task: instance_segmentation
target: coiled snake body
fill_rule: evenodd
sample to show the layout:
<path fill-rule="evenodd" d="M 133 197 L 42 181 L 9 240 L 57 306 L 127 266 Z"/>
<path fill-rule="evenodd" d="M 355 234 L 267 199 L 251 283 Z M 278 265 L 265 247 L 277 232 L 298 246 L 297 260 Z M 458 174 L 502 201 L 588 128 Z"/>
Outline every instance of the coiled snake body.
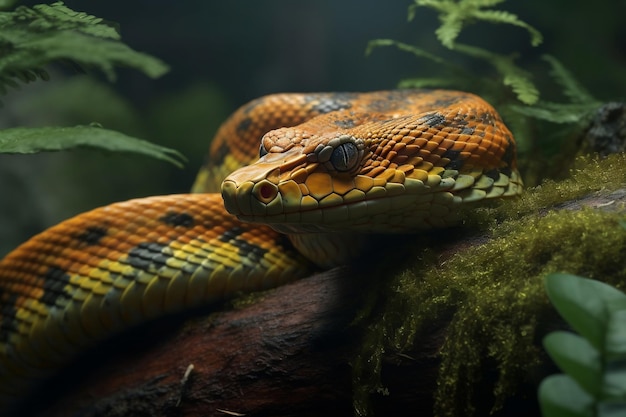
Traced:
<path fill-rule="evenodd" d="M 367 93 L 278 94 L 257 99 L 238 109 L 221 127 L 212 143 L 210 154 L 193 187 L 194 194 L 151 197 L 114 204 L 84 213 L 50 228 L 20 246 L 0 261 L 0 409 L 29 391 L 35 382 L 66 363 L 80 350 L 109 335 L 146 320 L 203 303 L 222 299 L 238 292 L 265 289 L 308 274 L 315 269 L 345 263 L 358 249 L 354 233 L 408 233 L 427 228 L 448 226 L 458 221 L 460 209 L 475 201 L 521 193 L 521 181 L 516 168 L 514 139 L 493 108 L 475 95 L 453 91 L 401 90 Z"/>

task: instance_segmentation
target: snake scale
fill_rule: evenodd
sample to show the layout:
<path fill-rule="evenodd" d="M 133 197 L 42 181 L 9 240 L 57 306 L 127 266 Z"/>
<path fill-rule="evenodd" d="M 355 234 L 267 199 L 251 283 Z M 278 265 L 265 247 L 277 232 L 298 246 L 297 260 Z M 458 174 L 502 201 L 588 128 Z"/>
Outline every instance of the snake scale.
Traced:
<path fill-rule="evenodd" d="M 479 200 L 518 195 L 523 185 L 516 167 L 515 140 L 494 109 L 482 99 L 469 93 L 440 90 L 398 90 L 360 93 L 276 94 L 256 99 L 238 109 L 218 130 L 191 194 L 149 197 L 113 204 L 78 215 L 38 234 L 6 256 L 0 263 L 0 409 L 25 396 L 35 384 L 71 360 L 80 351 L 117 332 L 153 318 L 248 291 L 266 289 L 348 261 L 359 249 L 360 237 L 373 233 L 409 233 L 458 223 L 462 209 Z"/>

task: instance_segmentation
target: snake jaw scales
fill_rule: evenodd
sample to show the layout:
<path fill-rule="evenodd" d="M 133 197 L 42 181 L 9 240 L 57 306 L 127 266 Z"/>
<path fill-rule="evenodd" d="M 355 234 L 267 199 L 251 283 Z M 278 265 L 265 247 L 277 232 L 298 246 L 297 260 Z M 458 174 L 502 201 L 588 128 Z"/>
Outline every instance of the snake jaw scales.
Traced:
<path fill-rule="evenodd" d="M 266 289 L 310 274 L 316 267 L 327 268 L 345 261 L 360 251 L 355 235 L 366 233 L 403 233 L 427 228 L 448 226 L 458 220 L 458 209 L 472 202 L 520 194 L 522 182 L 516 168 L 514 139 L 494 109 L 480 98 L 467 93 L 438 90 L 399 90 L 359 93 L 277 94 L 259 98 L 241 107 L 223 123 L 211 145 L 210 154 L 193 187 L 194 194 L 152 197 L 117 203 L 82 214 L 56 225 L 27 241 L 0 261 L 0 413 L 10 409 L 12 403 L 27 394 L 37 380 L 71 360 L 79 351 L 137 323 L 197 305 L 232 296 L 238 292 Z"/>

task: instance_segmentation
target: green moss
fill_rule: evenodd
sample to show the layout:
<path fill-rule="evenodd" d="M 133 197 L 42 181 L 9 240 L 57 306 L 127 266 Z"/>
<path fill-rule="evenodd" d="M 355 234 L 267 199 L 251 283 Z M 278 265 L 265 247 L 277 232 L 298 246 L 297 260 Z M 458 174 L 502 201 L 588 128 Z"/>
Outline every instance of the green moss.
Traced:
<path fill-rule="evenodd" d="M 542 277 L 551 272 L 563 271 L 604 281 L 621 288 L 626 287 L 626 233 L 620 224 L 626 217 L 624 213 L 606 212 L 591 209 L 550 211 L 550 207 L 600 189 L 611 190 L 626 185 L 626 158 L 622 154 L 604 160 L 580 159 L 570 178 L 560 182 L 549 182 L 526 192 L 522 198 L 504 203 L 499 207 L 479 210 L 468 223 L 490 235 L 486 243 L 462 251 L 439 265 L 426 260 L 437 259 L 438 255 L 434 249 L 420 249 L 419 261 L 385 283 L 384 294 L 379 298 L 384 305 L 370 314 L 362 350 L 354 362 L 355 384 L 355 406 L 359 414 L 366 414 L 369 393 L 383 388 L 379 378 L 382 356 L 386 350 L 407 351 L 438 321 L 446 326 L 445 339 L 440 352 L 441 363 L 435 396 L 436 415 L 471 415 L 475 410 L 472 404 L 473 388 L 481 377 L 481 370 L 485 364 L 496 364 L 498 375 L 493 387 L 495 400 L 493 408 L 497 410 L 531 368 L 540 364 L 541 348 L 537 346 L 540 319 L 552 314 L 543 286 Z"/>

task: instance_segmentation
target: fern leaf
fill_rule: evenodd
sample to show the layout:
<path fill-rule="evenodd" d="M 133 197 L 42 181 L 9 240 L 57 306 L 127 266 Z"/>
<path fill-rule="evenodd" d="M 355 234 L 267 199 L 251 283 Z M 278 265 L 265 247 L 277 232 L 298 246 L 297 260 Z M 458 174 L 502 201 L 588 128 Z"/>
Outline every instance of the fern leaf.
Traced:
<path fill-rule="evenodd" d="M 551 67 L 551 75 L 554 79 L 563 89 L 563 94 L 570 99 L 572 103 L 598 103 L 593 97 L 574 77 L 555 57 L 546 54 L 542 56 L 542 59 L 549 63 Z"/>
<path fill-rule="evenodd" d="M 166 65 L 157 59 L 135 51 L 120 41 L 120 37 L 115 27 L 94 16 L 71 10 L 60 1 L 49 5 L 38 5 L 31 8 L 21 6 L 11 12 L 0 12 L 0 92 L 4 92 L 9 87 L 16 87 L 9 80 L 29 82 L 39 79 L 47 79 L 48 75 L 42 68 L 54 61 L 68 61 L 77 66 L 90 67 L 100 70 L 112 81 L 115 77 L 114 67 L 121 66 L 135 68 L 154 78 L 164 74 L 168 69 Z"/>
<path fill-rule="evenodd" d="M 535 86 L 526 74 L 518 71 L 513 71 L 507 70 L 507 74 L 504 75 L 503 84 L 511 87 L 511 88 L 521 102 L 527 104 L 535 104 L 539 98 L 539 92 Z"/>
<path fill-rule="evenodd" d="M 558 124 L 586 124 L 599 105 L 589 103 L 585 104 L 574 104 L 546 102 L 541 101 L 532 106 L 511 105 L 510 108 L 517 113 L 530 117 Z"/>
<path fill-rule="evenodd" d="M 390 39 L 378 39 L 368 42 L 365 53 L 367 55 L 371 54 L 374 49 L 380 47 L 392 46 L 397 48 L 403 51 L 408 52 L 418 57 L 427 59 L 436 63 L 448 66 L 451 65 L 444 59 L 440 57 L 415 46 L 411 45 L 401 42 Z"/>
<path fill-rule="evenodd" d="M 116 28 L 107 23 L 103 19 L 81 12 L 77 12 L 67 7 L 61 2 L 56 2 L 50 5 L 41 4 L 34 6 L 32 10 L 21 6 L 17 11 L 22 10 L 33 19 L 28 23 L 33 29 L 42 30 L 73 30 L 101 38 L 105 38 L 118 40 L 121 38 Z"/>
<path fill-rule="evenodd" d="M 0 130 L 0 153 L 19 154 L 28 154 L 46 151 L 56 151 L 77 148 L 94 148 L 117 152 L 129 152 L 141 154 L 169 162 L 179 167 L 183 167 L 184 156 L 172 149 L 156 145 L 150 142 L 128 136 L 121 133 L 92 125 L 93 126 L 59 127 L 27 128 L 20 127 Z"/>
<path fill-rule="evenodd" d="M 543 36 L 539 31 L 525 22 L 519 19 L 517 15 L 506 11 L 496 10 L 477 10 L 472 14 L 475 18 L 493 23 L 508 24 L 520 27 L 526 29 L 529 33 L 531 37 L 531 46 L 537 46 L 543 42 Z"/>
<path fill-rule="evenodd" d="M 436 29 L 435 33 L 440 42 L 446 47 L 450 49 L 454 49 L 454 43 L 461 31 L 463 26 L 463 18 L 457 13 L 450 13 L 439 17 L 442 23 L 440 27 Z"/>
<path fill-rule="evenodd" d="M 473 57 L 484 60 L 491 64 L 502 77 L 503 84 L 510 87 L 515 93 L 518 99 L 525 104 L 531 105 L 537 102 L 539 98 L 539 92 L 531 79 L 531 75 L 527 72 L 515 65 L 513 57 L 493 53 L 484 49 L 468 45 L 457 44 L 455 48 L 460 52 Z"/>

